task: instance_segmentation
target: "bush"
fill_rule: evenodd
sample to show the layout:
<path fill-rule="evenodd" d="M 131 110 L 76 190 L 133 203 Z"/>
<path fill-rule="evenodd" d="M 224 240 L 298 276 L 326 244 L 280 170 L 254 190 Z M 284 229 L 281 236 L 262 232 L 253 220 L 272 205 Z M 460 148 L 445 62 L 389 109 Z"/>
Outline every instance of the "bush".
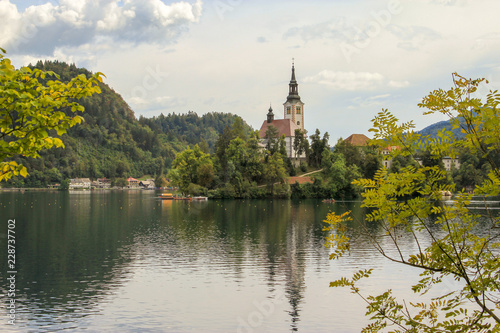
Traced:
<path fill-rule="evenodd" d="M 187 189 L 187 193 L 193 196 L 206 196 L 207 194 L 207 189 L 204 187 L 196 184 L 190 183 Z"/>

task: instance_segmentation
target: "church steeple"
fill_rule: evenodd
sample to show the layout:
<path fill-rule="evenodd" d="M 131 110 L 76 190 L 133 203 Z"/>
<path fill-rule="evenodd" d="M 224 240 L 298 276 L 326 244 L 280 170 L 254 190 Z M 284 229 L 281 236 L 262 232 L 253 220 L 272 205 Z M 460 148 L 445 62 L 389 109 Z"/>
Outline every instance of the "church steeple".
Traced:
<path fill-rule="evenodd" d="M 292 70 L 291 79 L 289 85 L 289 93 L 286 100 L 284 104 L 284 119 L 292 119 L 293 123 L 300 127 L 304 132 L 304 115 L 303 108 L 304 104 L 301 100 L 298 91 L 298 84 L 296 79 L 294 61 L 292 58 Z"/>
<path fill-rule="evenodd" d="M 273 122 L 274 118 L 274 114 L 271 105 L 270 107 L 267 114 L 267 122 L 269 123 Z"/>
<path fill-rule="evenodd" d="M 287 98 L 287 101 L 292 100 L 299 100 L 300 102 L 300 97 L 298 93 L 298 84 L 296 80 L 295 73 L 294 62 L 292 59 L 292 72 L 291 79 L 289 85 L 289 94 Z"/>

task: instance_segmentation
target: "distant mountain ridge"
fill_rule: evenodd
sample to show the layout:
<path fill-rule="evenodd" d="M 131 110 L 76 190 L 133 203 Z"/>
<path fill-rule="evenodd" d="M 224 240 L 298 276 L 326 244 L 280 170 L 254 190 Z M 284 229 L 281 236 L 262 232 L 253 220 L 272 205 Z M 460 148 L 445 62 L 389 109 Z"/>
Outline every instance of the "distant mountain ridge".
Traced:
<path fill-rule="evenodd" d="M 437 133 L 443 129 L 445 129 L 452 132 L 457 139 L 461 139 L 465 137 L 465 134 L 461 132 L 461 128 L 453 129 L 451 124 L 449 120 L 444 120 L 446 121 L 435 122 L 437 123 L 432 124 L 417 132 L 418 133 L 425 136 L 429 135 L 429 136 L 433 138 L 437 138 Z"/>

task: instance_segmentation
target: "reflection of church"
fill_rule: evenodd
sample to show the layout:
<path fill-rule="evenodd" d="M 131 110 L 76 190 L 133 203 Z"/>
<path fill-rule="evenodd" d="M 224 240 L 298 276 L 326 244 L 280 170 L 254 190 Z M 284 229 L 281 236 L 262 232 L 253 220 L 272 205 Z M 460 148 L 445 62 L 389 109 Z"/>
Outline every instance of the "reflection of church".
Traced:
<path fill-rule="evenodd" d="M 299 129 L 304 132 L 304 103 L 302 102 L 298 93 L 298 84 L 296 80 L 294 64 L 292 64 L 292 74 L 289 86 L 289 93 L 286 101 L 284 104 L 284 119 L 274 119 L 274 114 L 271 106 L 267 115 L 267 120 L 264 121 L 260 129 L 260 138 L 264 141 L 265 134 L 269 127 L 272 126 L 276 128 L 280 137 L 284 135 L 287 149 L 288 157 L 295 157 L 295 153 L 293 149 L 293 143 L 295 136 L 295 130 Z M 301 154 L 301 158 L 305 157 L 305 154 Z"/>

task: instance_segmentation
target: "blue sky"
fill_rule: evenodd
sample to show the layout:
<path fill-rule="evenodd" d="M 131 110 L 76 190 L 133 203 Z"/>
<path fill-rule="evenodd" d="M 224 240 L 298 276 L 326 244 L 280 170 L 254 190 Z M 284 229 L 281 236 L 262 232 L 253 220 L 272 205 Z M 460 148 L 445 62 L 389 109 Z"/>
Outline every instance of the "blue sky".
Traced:
<path fill-rule="evenodd" d="M 124 97 L 136 114 L 149 117 L 165 113 L 184 113 L 191 110 L 201 114 L 212 111 L 237 113 L 257 130 L 261 125 L 271 104 L 277 116 L 281 118 L 290 80 L 292 58 L 294 58 L 300 95 L 304 104 L 305 126 L 311 135 L 316 128 L 330 133 L 332 145 L 340 137 L 346 137 L 353 133 L 368 133 L 373 116 L 383 108 L 387 108 L 403 121 L 414 120 L 417 130 L 442 119 L 439 115 L 423 116 L 417 104 L 432 89 L 452 87 L 451 73 L 456 72 L 468 77 L 486 77 L 491 82 L 481 93 L 500 88 L 500 27 L 497 16 L 500 11 L 500 2 L 484 0 L 388 0 L 329 1 L 323 0 L 297 1 L 190 0 L 182 1 L 140 0 L 44 0 L 22 1 L 0 0 L 0 45 L 17 66 L 23 66 L 41 59 L 55 59 L 75 63 L 90 70 L 103 72 L 109 85 Z"/>

